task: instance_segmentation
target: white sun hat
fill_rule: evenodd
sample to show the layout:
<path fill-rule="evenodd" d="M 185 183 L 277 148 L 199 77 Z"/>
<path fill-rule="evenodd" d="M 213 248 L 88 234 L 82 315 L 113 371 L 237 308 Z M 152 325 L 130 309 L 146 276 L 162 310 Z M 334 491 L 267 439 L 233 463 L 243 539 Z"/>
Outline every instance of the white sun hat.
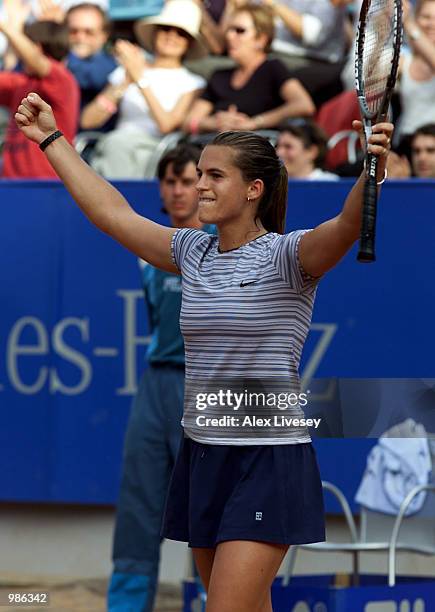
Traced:
<path fill-rule="evenodd" d="M 191 0 L 168 0 L 165 4 L 160 14 L 142 19 L 136 22 L 134 26 L 135 33 L 138 40 L 147 51 L 153 52 L 154 31 L 156 26 L 170 26 L 181 29 L 188 33 L 192 39 L 185 58 L 190 60 L 201 58 L 208 54 L 207 48 L 200 34 L 200 28 L 202 16 L 199 6 Z"/>

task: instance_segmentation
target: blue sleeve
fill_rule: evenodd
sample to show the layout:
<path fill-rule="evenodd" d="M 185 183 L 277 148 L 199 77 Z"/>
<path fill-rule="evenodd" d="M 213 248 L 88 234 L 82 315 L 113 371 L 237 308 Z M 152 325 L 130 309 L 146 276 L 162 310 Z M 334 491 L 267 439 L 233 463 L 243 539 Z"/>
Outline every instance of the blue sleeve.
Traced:
<path fill-rule="evenodd" d="M 153 278 L 155 270 L 155 268 L 146 262 L 144 262 L 144 265 L 141 265 L 142 283 L 145 293 L 146 293 Z"/>
<path fill-rule="evenodd" d="M 311 230 L 299 230 L 286 234 L 277 236 L 272 246 L 272 257 L 275 267 L 282 279 L 290 285 L 293 289 L 299 293 L 303 293 L 305 291 L 314 289 L 320 279 L 312 277 L 304 271 L 299 259 L 299 246 L 300 240 L 305 233 Z"/>

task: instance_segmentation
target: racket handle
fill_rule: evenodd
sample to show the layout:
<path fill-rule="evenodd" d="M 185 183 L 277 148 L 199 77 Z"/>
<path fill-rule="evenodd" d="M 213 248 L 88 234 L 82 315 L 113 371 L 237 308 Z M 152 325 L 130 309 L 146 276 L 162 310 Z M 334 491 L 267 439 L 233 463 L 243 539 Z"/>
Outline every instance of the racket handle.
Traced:
<path fill-rule="evenodd" d="M 375 261 L 375 238 L 376 224 L 377 202 L 377 158 L 371 154 L 367 160 L 368 174 L 364 186 L 361 232 L 360 237 L 359 249 L 357 257 L 358 262 L 369 263 Z"/>

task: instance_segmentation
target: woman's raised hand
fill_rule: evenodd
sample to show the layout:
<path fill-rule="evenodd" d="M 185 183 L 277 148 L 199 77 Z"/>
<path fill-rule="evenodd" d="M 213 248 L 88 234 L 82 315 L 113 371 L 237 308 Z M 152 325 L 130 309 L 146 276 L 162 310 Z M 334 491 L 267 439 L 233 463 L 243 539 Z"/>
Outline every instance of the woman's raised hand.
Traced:
<path fill-rule="evenodd" d="M 413 8 L 409 0 L 402 0 L 403 21 L 404 25 L 408 25 L 408 21 L 414 21 L 413 16 L 414 18 Z"/>
<path fill-rule="evenodd" d="M 31 4 L 26 0 L 3 0 L 3 7 L 5 14 L 4 25 L 14 30 L 21 31 L 31 12 Z"/>
<path fill-rule="evenodd" d="M 38 21 L 53 21 L 57 23 L 63 23 L 66 16 L 66 12 L 59 3 L 58 5 L 54 0 L 39 0 Z"/>
<path fill-rule="evenodd" d="M 125 69 L 132 82 L 138 81 L 142 76 L 144 71 L 149 65 L 147 62 L 142 50 L 139 46 L 129 42 L 130 41 L 119 39 L 115 44 L 115 54 L 118 61 Z"/>
<path fill-rule="evenodd" d="M 28 139 L 39 144 L 57 130 L 56 122 L 51 108 L 37 93 L 29 93 L 27 97 L 23 98 L 19 106 L 15 115 L 15 120 L 18 127 Z"/>

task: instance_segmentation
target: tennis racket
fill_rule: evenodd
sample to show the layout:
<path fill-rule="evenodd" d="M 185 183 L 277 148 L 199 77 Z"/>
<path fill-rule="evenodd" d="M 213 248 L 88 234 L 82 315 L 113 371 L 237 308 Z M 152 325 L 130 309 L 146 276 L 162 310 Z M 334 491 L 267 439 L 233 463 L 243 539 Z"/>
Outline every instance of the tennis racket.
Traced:
<path fill-rule="evenodd" d="M 356 42 L 355 69 L 355 85 L 363 124 L 366 147 L 366 178 L 364 188 L 361 233 L 357 259 L 361 262 L 375 262 L 375 240 L 377 201 L 377 175 L 378 157 L 367 152 L 367 144 L 374 124 L 387 119 L 389 106 L 396 80 L 402 39 L 402 7 L 401 0 L 364 0 L 361 7 Z"/>

